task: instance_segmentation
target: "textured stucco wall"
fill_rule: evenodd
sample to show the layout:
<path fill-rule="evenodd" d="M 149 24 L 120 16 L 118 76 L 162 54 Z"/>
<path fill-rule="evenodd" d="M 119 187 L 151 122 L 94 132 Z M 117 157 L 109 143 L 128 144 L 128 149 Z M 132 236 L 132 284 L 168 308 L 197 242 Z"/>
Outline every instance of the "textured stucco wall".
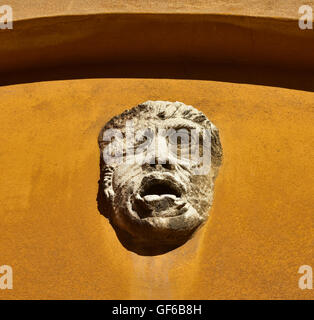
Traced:
<path fill-rule="evenodd" d="M 305 4 L 314 5 L 314 1 L 287 0 L 251 1 L 158 0 L 144 1 L 57 0 L 53 1 L 11 0 L 15 21 L 13 30 L 0 30 L 0 72 L 10 72 L 1 76 L 0 86 L 0 171 L 0 264 L 12 265 L 14 273 L 14 290 L 0 290 L 0 299 L 137 299 L 233 299 L 237 298 L 252 299 L 313 299 L 313 292 L 298 289 L 298 268 L 305 264 L 313 265 L 313 97 L 313 30 L 300 31 L 297 24 L 299 6 Z M 102 125 L 113 116 L 130 107 L 149 99 L 154 100 L 180 100 L 201 109 L 220 129 L 225 158 L 216 185 L 214 204 L 209 222 L 193 240 L 177 250 L 159 257 L 141 257 L 126 250 L 121 246 L 107 220 L 98 213 L 96 201 L 99 173 L 97 136 Z M 167 80 L 161 78 L 196 79 L 209 80 Z M 63 80 L 69 78 L 96 78 L 100 79 Z M 64 81 L 36 82 L 34 81 L 59 79 Z"/>
<path fill-rule="evenodd" d="M 8 291 L 0 290 L 0 298 L 49 298 L 53 299 L 74 298 L 92 299 L 167 298 L 217 299 L 226 298 L 287 298 L 292 299 L 313 298 L 313 292 L 298 289 L 298 266 L 313 263 L 313 103 L 314 93 L 271 87 L 208 81 L 133 79 L 85 79 L 13 85 L 0 88 L 1 105 L 0 114 L 1 139 L 0 148 L 1 183 L 0 188 L 0 264 L 10 264 L 14 270 L 14 290 Z M 97 136 L 102 125 L 113 115 L 148 99 L 179 100 L 201 109 L 220 129 L 225 157 L 216 185 L 214 204 L 208 224 L 197 237 L 182 247 L 163 256 L 141 257 L 125 250 L 118 241 L 107 220 L 98 213 L 96 200 L 99 172 Z"/>

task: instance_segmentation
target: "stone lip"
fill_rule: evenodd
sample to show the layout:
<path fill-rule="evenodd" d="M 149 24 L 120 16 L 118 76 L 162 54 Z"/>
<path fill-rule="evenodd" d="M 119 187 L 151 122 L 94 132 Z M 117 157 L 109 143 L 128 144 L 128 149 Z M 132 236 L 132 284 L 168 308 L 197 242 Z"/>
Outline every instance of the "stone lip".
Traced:
<path fill-rule="evenodd" d="M 156 217 L 172 217 L 180 215 L 186 212 L 188 203 L 185 196 L 186 192 L 186 188 L 183 183 L 168 173 L 155 173 L 148 175 L 143 178 L 138 191 L 134 197 L 134 204 L 133 208 L 141 219 Z"/>
<path fill-rule="evenodd" d="M 162 172 L 157 172 L 145 176 L 141 182 L 139 193 L 142 197 L 148 194 L 153 194 L 149 191 L 153 192 L 154 186 L 156 189 L 163 188 L 165 189 L 155 190 L 156 194 L 160 193 L 163 194 L 169 193 L 174 195 L 179 198 L 186 192 L 186 187 L 180 180 L 173 176 L 173 174 L 167 172 L 161 173 Z"/>

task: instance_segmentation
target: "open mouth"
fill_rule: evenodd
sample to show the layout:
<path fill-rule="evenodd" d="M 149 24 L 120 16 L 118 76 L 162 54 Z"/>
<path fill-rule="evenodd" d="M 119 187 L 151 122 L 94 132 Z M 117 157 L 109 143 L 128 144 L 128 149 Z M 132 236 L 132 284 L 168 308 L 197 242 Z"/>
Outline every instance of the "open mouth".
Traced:
<path fill-rule="evenodd" d="M 169 197 L 175 200 L 176 198 L 180 198 L 181 196 L 181 190 L 178 188 L 179 187 L 170 181 L 157 179 L 153 179 L 144 185 L 140 193 L 140 196 L 146 200 L 156 200 L 160 198 L 167 197 Z"/>
<path fill-rule="evenodd" d="M 183 213 L 186 202 L 183 198 L 183 193 L 184 189 L 181 184 L 174 180 L 168 177 L 162 178 L 164 177 L 145 177 L 142 182 L 139 192 L 136 197 L 135 206 L 134 208 L 135 210 L 141 218 L 154 217 L 171 217 L 179 215 Z"/>

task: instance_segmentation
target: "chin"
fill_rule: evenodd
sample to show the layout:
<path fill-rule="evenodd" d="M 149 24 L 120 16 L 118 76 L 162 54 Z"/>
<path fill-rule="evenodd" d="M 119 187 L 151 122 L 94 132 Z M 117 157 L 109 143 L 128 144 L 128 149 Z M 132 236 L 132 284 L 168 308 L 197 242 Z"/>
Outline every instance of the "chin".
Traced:
<path fill-rule="evenodd" d="M 139 178 L 137 176 L 136 181 L 141 180 L 139 184 L 128 182 L 131 186 L 123 186 L 113 201 L 112 212 L 110 221 L 120 241 L 125 248 L 138 254 L 151 256 L 165 253 L 171 251 L 187 242 L 204 223 L 207 218 L 207 212 L 211 203 L 207 203 L 206 209 L 201 214 L 190 204 L 200 202 L 197 198 L 191 199 L 191 192 L 179 179 L 168 173 L 152 173 Z"/>

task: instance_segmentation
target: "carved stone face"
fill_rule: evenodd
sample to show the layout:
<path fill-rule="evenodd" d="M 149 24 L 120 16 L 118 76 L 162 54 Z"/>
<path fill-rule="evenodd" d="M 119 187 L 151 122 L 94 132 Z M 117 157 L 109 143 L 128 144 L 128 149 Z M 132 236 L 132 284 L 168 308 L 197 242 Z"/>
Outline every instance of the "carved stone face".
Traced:
<path fill-rule="evenodd" d="M 185 243 L 208 218 L 209 210 L 212 204 L 214 183 L 222 158 L 222 151 L 217 128 L 208 120 L 204 114 L 192 107 L 178 102 L 148 101 L 133 108 L 110 120 L 101 131 L 98 140 L 101 153 L 100 162 L 100 176 L 98 198 L 98 207 L 101 213 L 109 219 L 121 243 L 128 249 L 141 255 L 156 255 L 170 251 Z M 191 158 L 191 152 L 195 146 L 202 156 L 210 158 L 209 167 L 204 171 L 196 171 L 201 167 L 200 163 Z M 206 129 L 209 134 L 210 144 L 205 146 L 205 139 Z M 201 134 L 195 136 L 195 131 Z M 114 155 L 114 161 L 109 157 Z M 135 137 L 133 142 L 130 137 Z M 106 134 L 111 131 L 111 135 Z"/>

